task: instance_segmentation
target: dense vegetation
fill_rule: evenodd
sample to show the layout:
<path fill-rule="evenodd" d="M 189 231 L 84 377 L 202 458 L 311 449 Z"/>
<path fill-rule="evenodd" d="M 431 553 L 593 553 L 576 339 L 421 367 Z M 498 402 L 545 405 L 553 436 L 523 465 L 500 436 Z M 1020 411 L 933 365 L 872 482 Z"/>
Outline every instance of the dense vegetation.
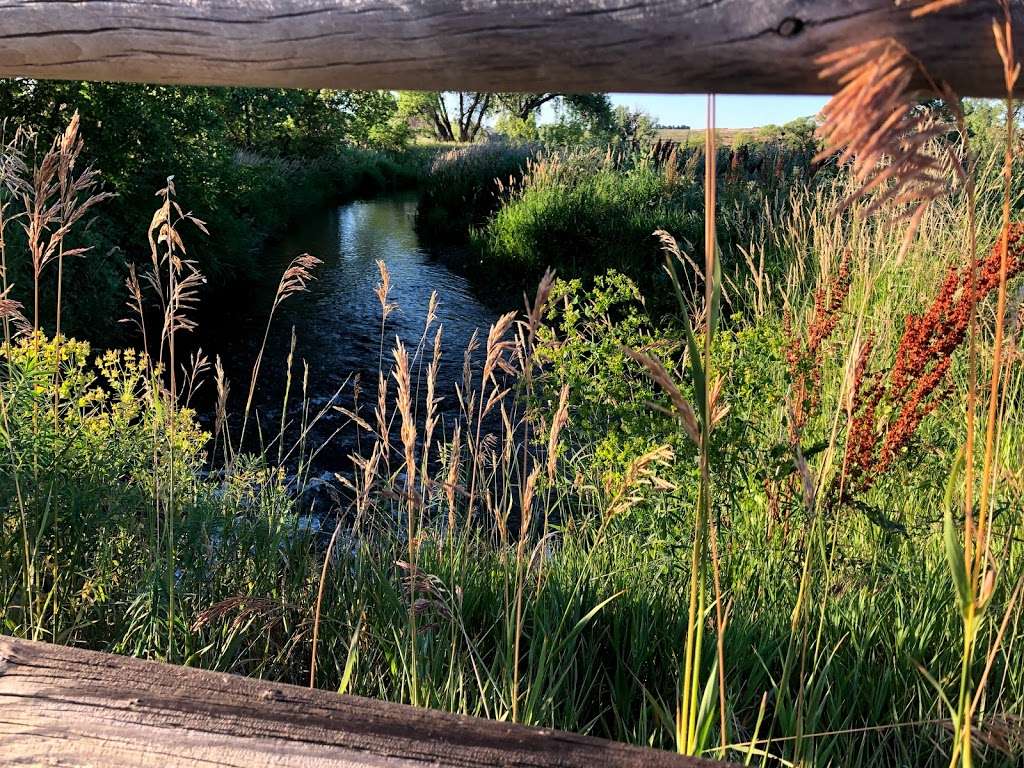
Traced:
<path fill-rule="evenodd" d="M 68 276 L 82 289 L 63 321 L 74 332 L 86 331 L 98 342 L 114 341 L 123 310 L 126 263 L 143 264 L 149 257 L 143 236 L 151 217 L 153 193 L 171 177 L 190 192 L 190 204 L 219 236 L 194 244 L 212 288 L 218 290 L 264 276 L 258 250 L 267 238 L 277 236 L 302 214 L 338 200 L 416 183 L 428 158 L 394 152 L 404 146 L 407 132 L 394 118 L 398 105 L 391 93 L 191 88 L 103 83 L 0 80 L 0 109 L 7 141 L 19 130 L 35 133 L 29 152 L 39 159 L 77 111 L 85 148 L 79 164 L 93 166 L 101 176 L 103 192 L 114 196 L 92 214 L 76 245 L 92 249 L 89 260 L 68 260 Z M 29 298 L 19 290 L 32 282 L 24 264 L 14 261 L 8 279 L 20 301 Z M 48 324 L 55 316 L 52 278 L 43 300 Z M 19 237 L 14 226 L 8 236 Z"/>
<path fill-rule="evenodd" d="M 945 121 L 918 148 L 953 164 L 925 167 L 942 179 L 909 233 L 889 186 L 864 191 L 866 176 L 785 137 L 723 149 L 668 146 L 591 131 L 574 150 L 546 143 L 469 146 L 434 158 L 420 226 L 467 232 L 481 279 L 534 274 L 540 285 L 524 312 L 504 315 L 466 351 L 463 380 L 455 392 L 437 390 L 443 332 L 431 307 L 395 307 L 386 263 L 379 263 L 379 379 L 352 383 L 355 406 L 345 411 L 357 456 L 335 479 L 333 514 L 313 518 L 304 499 L 312 453 L 307 426 L 319 416 L 308 403 L 301 423 L 262 424 L 249 412 L 263 357 L 248 381 L 227 382 L 217 360 L 181 358 L 181 336 L 193 327 L 195 297 L 208 266 L 193 245 L 233 236 L 235 218 L 205 215 L 224 202 L 184 151 L 173 183 L 146 178 L 158 192 L 128 273 L 137 347 L 100 353 L 58 331 L 61 312 L 75 303 L 82 275 L 63 269 L 89 233 L 86 215 L 129 199 L 108 200 L 84 161 L 99 127 L 62 126 L 54 143 L 13 134 L 3 147 L 0 318 L 0 628 L 2 632 L 546 726 L 763 765 L 943 766 L 972 758 L 994 766 L 1019 764 L 1024 704 L 1021 517 L 1024 512 L 1024 368 L 1020 343 L 1024 229 L 1012 221 L 1024 176 L 1015 164 L 1011 113 L 968 120 L 949 104 L 927 117 Z M 289 159 L 237 154 L 296 139 L 290 121 L 271 137 L 243 108 L 231 128 L 231 159 L 208 157 L 285 197 Z M 301 296 L 320 262 L 303 254 L 285 271 L 267 317 Z M 423 314 L 422 336 L 414 348 L 389 341 L 397 312 Z M 200 386 L 217 392 L 209 432 L 193 408 Z M 460 403 L 456 421 L 438 419 L 439 397 Z M 268 447 L 258 455 L 239 450 L 248 429 Z M 119 254 L 88 253 L 81 269 Z M 331 163 L 364 155 L 347 147 Z"/>

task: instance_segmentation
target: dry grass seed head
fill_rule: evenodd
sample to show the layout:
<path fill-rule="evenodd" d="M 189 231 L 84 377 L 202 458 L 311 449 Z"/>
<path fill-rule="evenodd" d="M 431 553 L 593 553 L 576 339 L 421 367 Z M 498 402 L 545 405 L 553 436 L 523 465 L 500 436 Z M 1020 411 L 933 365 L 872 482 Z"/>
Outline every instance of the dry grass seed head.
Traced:
<path fill-rule="evenodd" d="M 683 395 L 672 377 L 659 360 L 645 353 L 623 347 L 622 352 L 645 368 L 648 375 L 669 397 L 674 409 L 673 413 L 677 417 L 691 441 L 695 446 L 699 447 L 701 443 L 701 432 L 695 412 Z"/>
<path fill-rule="evenodd" d="M 16 334 L 24 333 L 31 330 L 31 325 L 25 317 L 23 313 L 23 305 L 16 300 L 10 298 L 10 293 L 13 288 L 13 284 L 0 293 L 0 321 L 10 323 L 14 326 Z"/>
<path fill-rule="evenodd" d="M 822 161 L 838 151 L 840 163 L 851 163 L 858 188 L 840 206 L 845 209 L 857 201 L 872 197 L 863 213 L 867 215 L 890 202 L 900 206 L 910 206 L 909 215 L 915 225 L 920 221 L 923 208 L 945 192 L 945 169 L 942 162 L 929 151 L 928 144 L 946 129 L 917 108 L 917 94 L 910 88 L 918 74 L 927 76 L 916 59 L 894 38 L 879 38 L 819 57 L 821 79 L 836 78 L 841 88 L 821 112 L 823 121 L 818 131 L 826 146 L 814 161 Z"/>
<path fill-rule="evenodd" d="M 472 356 L 479 347 L 479 336 L 478 329 L 474 328 L 463 354 L 462 387 L 463 393 L 470 393 L 472 389 Z"/>
<path fill-rule="evenodd" d="M 376 262 L 380 277 L 380 281 L 375 288 L 375 293 L 379 301 L 382 312 L 382 323 L 385 322 L 392 312 L 397 309 L 397 305 L 389 301 L 390 288 L 391 284 L 390 279 L 390 275 L 386 263 L 379 258 Z"/>
<path fill-rule="evenodd" d="M 498 369 L 510 372 L 506 357 L 508 352 L 513 348 L 513 344 L 508 341 L 506 337 L 516 318 L 516 312 L 508 312 L 499 317 L 497 321 L 490 327 L 487 338 L 485 359 L 483 368 L 482 379 L 483 384 L 494 382 L 494 375 Z"/>
<path fill-rule="evenodd" d="M 603 517 L 607 521 L 626 512 L 644 499 L 642 489 L 647 487 L 663 491 L 672 489 L 671 484 L 658 476 L 659 468 L 670 463 L 675 458 L 671 447 L 663 445 L 649 451 L 631 461 L 619 482 L 613 485 L 606 481 L 605 492 L 608 498 Z"/>
<path fill-rule="evenodd" d="M 443 326 L 439 326 L 435 334 L 431 359 L 427 373 L 427 382 L 426 401 L 427 411 L 424 428 L 424 453 L 429 453 L 433 434 L 437 421 L 437 409 L 443 398 L 436 397 L 436 387 L 442 354 L 441 346 Z"/>
<path fill-rule="evenodd" d="M 533 304 L 526 303 L 527 317 L 527 323 L 529 331 L 529 341 L 531 345 L 541 323 L 543 312 L 547 304 L 555 279 L 555 272 L 549 267 L 539 282 Z"/>
<path fill-rule="evenodd" d="M 553 418 L 548 440 L 547 453 L 547 476 L 549 483 L 553 483 L 557 464 L 560 433 L 568 421 L 569 401 L 569 384 L 563 384 L 559 396 L 559 403 Z"/>
<path fill-rule="evenodd" d="M 532 523 L 533 513 L 533 502 L 538 479 L 542 468 L 540 464 L 536 463 L 523 484 L 520 502 L 521 514 L 519 544 L 519 553 L 521 557 L 527 541 L 527 537 Z"/>
<path fill-rule="evenodd" d="M 455 531 L 455 518 L 456 506 L 455 501 L 456 487 L 458 482 L 461 462 L 461 425 L 456 422 L 448 452 L 448 468 L 444 489 L 448 506 L 448 513 L 449 531 Z"/>
<path fill-rule="evenodd" d="M 275 308 L 287 298 L 297 293 L 306 291 L 310 282 L 315 279 L 313 270 L 323 262 L 321 260 L 307 253 L 304 253 L 295 258 L 289 265 L 282 275 L 276 295 L 274 304 Z"/>
<path fill-rule="evenodd" d="M 397 384 L 397 408 L 401 418 L 400 436 L 404 448 L 407 480 L 407 487 L 411 490 L 415 485 L 415 460 L 414 455 L 416 436 L 416 425 L 413 413 L 411 383 L 411 377 L 408 353 L 403 343 L 397 339 L 393 352 L 395 363 L 395 368 L 392 374 Z"/>

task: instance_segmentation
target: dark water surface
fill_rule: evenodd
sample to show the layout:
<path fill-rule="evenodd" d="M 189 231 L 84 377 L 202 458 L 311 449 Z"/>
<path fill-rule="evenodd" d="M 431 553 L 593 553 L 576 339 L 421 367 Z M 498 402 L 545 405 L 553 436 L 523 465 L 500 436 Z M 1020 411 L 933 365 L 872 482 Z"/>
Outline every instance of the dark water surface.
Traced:
<path fill-rule="evenodd" d="M 266 274 L 275 276 L 238 297 L 227 296 L 207 308 L 199 342 L 208 355 L 220 354 L 231 386 L 229 406 L 237 434 L 251 375 L 280 274 L 295 256 L 305 251 L 323 260 L 307 293 L 291 296 L 280 306 L 271 327 L 253 404 L 265 442 L 278 433 L 286 382 L 287 361 L 293 327 L 297 339 L 287 419 L 292 424 L 284 443 L 286 452 L 299 436 L 302 413 L 303 361 L 308 365 L 308 398 L 310 418 L 327 406 L 340 387 L 343 391 L 339 404 L 352 408 L 352 375 L 361 375 L 361 414 L 372 423 L 381 348 L 381 307 L 374 290 L 380 279 L 376 261 L 383 260 L 391 273 L 391 301 L 399 306 L 388 318 L 384 336 L 383 359 L 385 372 L 391 372 L 391 350 L 398 335 L 412 354 L 421 338 L 431 293 L 436 290 L 440 299 L 435 323 L 424 346 L 424 372 L 438 322 L 443 326 L 442 356 L 438 384 L 442 413 L 456 413 L 455 385 L 462 379 L 463 352 L 475 328 L 483 339 L 496 314 L 475 297 L 466 279 L 454 272 L 420 243 L 414 228 L 416 197 L 404 196 L 352 202 L 333 209 L 316 212 L 280 240 L 270 245 L 263 256 Z M 314 465 L 321 471 L 339 470 L 352 446 L 353 429 L 349 427 L 322 452 Z M 319 446 L 348 420 L 333 408 L 310 434 L 310 445 Z M 252 416 L 247 431 L 256 433 Z"/>

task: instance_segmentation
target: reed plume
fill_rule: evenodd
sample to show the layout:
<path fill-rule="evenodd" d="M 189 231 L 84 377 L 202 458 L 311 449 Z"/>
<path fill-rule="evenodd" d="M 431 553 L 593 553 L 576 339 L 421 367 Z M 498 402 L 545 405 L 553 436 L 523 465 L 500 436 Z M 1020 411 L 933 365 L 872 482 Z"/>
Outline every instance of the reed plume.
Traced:
<path fill-rule="evenodd" d="M 825 147 L 813 160 L 818 163 L 837 153 L 839 164 L 850 164 L 857 189 L 840 204 L 843 210 L 857 201 L 867 199 L 865 216 L 891 203 L 910 219 L 905 244 L 910 241 L 930 203 L 946 193 L 945 168 L 939 158 L 929 150 L 929 143 L 945 132 L 945 128 L 919 107 L 919 97 L 912 85 L 920 75 L 932 84 L 932 89 L 938 96 L 950 99 L 949 89 L 933 82 L 915 57 L 896 39 L 878 38 L 827 54 L 818 59 L 821 79 L 836 79 L 841 88 L 821 111 L 822 123 L 817 131 Z"/>
<path fill-rule="evenodd" d="M 292 296 L 307 291 L 310 282 L 314 279 L 313 270 L 323 262 L 319 259 L 305 252 L 293 259 L 282 275 L 269 313 L 262 340 L 251 374 L 249 389 L 244 410 L 238 448 L 244 450 L 246 430 L 261 366 L 274 316 L 283 301 Z"/>

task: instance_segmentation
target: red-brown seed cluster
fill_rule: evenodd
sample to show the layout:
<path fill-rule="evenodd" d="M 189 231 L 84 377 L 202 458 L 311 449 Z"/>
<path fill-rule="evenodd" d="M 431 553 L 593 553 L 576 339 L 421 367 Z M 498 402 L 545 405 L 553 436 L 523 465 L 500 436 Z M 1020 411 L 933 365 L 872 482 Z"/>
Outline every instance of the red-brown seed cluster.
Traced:
<path fill-rule="evenodd" d="M 792 332 L 792 318 L 788 310 L 784 315 L 784 333 L 790 339 L 785 353 L 793 386 L 793 399 L 790 405 L 790 421 L 789 428 L 791 441 L 797 442 L 807 420 L 808 414 L 817 407 L 821 389 L 821 347 L 834 331 L 838 323 L 842 306 L 849 292 L 852 279 L 850 267 L 851 252 L 847 250 L 843 255 L 836 278 L 830 285 L 822 283 L 815 292 L 813 318 L 807 330 L 805 343 Z"/>
<path fill-rule="evenodd" d="M 907 445 L 925 417 L 935 409 L 949 391 L 945 381 L 955 352 L 965 340 L 973 314 L 979 304 L 999 285 L 1002 248 L 1000 241 L 988 255 L 974 264 L 950 268 L 935 299 L 924 314 L 907 316 L 895 361 L 887 376 L 867 373 L 872 344 L 870 340 L 863 346 L 856 366 L 846 460 L 852 490 L 863 491 L 870 487 L 878 476 L 886 471 Z M 1008 279 L 1024 271 L 1024 222 L 1011 224 L 1008 236 Z M 883 424 L 878 423 L 878 413 L 883 402 L 894 416 Z"/>

